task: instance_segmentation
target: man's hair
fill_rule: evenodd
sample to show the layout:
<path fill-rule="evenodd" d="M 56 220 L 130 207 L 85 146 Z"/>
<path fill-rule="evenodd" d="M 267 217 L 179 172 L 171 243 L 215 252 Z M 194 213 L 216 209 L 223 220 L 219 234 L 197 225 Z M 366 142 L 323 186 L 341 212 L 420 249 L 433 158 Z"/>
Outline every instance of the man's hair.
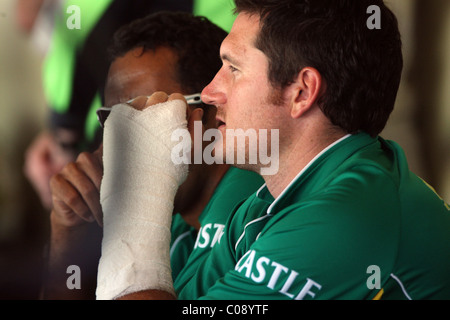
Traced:
<path fill-rule="evenodd" d="M 112 43 L 108 50 L 111 61 L 123 56 L 128 52 L 136 48 L 143 48 L 144 52 L 148 50 L 155 50 L 160 47 L 167 47 L 173 50 L 177 54 L 178 60 L 176 73 L 177 79 L 183 89 L 190 93 L 200 92 L 210 82 L 221 67 L 221 61 L 219 57 L 220 45 L 228 33 L 203 17 L 194 17 L 191 13 L 177 12 L 158 12 L 137 20 L 123 27 L 116 32 Z"/>
<path fill-rule="evenodd" d="M 320 108 L 333 124 L 340 127 L 349 133 L 364 131 L 373 136 L 377 135 L 383 130 L 394 107 L 403 68 L 402 45 L 396 17 L 385 5 L 382 0 L 235 0 L 237 13 L 245 13 L 259 16 L 261 20 L 261 29 L 255 44 L 269 59 L 269 80 L 275 88 L 282 89 L 292 83 L 300 71 L 305 67 L 313 67 L 319 71 L 326 83 L 326 92 L 318 101 Z M 370 29 L 367 23 L 372 14 L 368 8 L 373 5 L 380 7 L 381 29 Z"/>

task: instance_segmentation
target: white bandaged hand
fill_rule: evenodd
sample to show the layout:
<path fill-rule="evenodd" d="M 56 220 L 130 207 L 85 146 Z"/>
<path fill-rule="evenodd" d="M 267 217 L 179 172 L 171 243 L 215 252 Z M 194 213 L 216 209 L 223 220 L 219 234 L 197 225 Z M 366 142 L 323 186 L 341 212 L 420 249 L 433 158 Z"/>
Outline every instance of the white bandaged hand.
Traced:
<path fill-rule="evenodd" d="M 118 105 L 114 107 L 105 124 L 103 148 L 104 174 L 100 191 L 103 214 L 103 229 L 102 254 L 98 269 L 97 300 L 114 299 L 130 293 L 146 290 L 162 290 L 174 294 L 171 272 L 169 250 L 171 235 L 170 230 L 175 194 L 188 175 L 188 165 L 175 165 L 171 159 L 172 148 L 180 142 L 172 142 L 171 136 L 174 130 L 187 128 L 186 111 L 187 106 L 183 100 L 173 100 L 152 106 L 142 111 L 138 111 L 127 105 Z"/>

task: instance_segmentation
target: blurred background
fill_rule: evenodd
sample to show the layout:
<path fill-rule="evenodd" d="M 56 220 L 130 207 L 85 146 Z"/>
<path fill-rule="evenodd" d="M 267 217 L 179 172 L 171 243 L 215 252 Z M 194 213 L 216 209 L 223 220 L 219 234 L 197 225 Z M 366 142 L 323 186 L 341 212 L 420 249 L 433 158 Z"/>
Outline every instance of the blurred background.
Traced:
<path fill-rule="evenodd" d="M 27 150 L 38 134 L 47 127 L 48 109 L 43 89 L 42 70 L 44 59 L 50 43 L 51 20 L 52 10 L 41 13 L 39 27 L 27 32 L 17 24 L 17 1 L 31 8 L 37 0 L 4 0 L 0 0 L 0 299 L 37 299 L 42 273 L 42 259 L 43 249 L 48 237 L 48 224 L 49 210 L 43 204 L 24 174 L 25 156 Z M 398 16 L 404 43 L 405 70 L 396 108 L 382 136 L 397 141 L 405 150 L 412 170 L 432 185 L 446 201 L 450 202 L 450 75 L 450 0 L 389 0 L 388 4 Z"/>

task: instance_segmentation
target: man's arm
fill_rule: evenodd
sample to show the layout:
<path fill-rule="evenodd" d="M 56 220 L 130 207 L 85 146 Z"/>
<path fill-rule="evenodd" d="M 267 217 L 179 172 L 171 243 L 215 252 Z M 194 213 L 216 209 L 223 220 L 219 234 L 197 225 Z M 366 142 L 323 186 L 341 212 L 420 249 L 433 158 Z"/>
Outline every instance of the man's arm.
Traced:
<path fill-rule="evenodd" d="M 178 188 L 184 181 L 187 175 L 187 165 L 175 165 L 171 159 L 171 151 L 178 142 L 172 141 L 172 135 L 177 129 L 187 130 L 186 104 L 182 95 L 167 96 L 163 93 L 156 93 L 148 99 L 137 98 L 131 106 L 119 105 L 114 108 L 105 124 L 104 145 L 104 166 L 105 170 L 101 190 L 101 200 L 104 213 L 104 237 L 102 243 L 102 255 L 99 265 L 97 299 L 147 299 L 151 300 L 176 298 L 171 277 L 169 249 L 170 243 L 170 227 L 173 210 L 173 202 Z M 200 109 L 194 113 L 201 120 L 202 114 Z"/>
<path fill-rule="evenodd" d="M 117 300 L 174 300 L 176 299 L 173 295 L 168 293 L 164 291 L 156 290 L 144 290 L 146 291 L 142 291 L 129 294 L 122 297 Z"/>
<path fill-rule="evenodd" d="M 53 202 L 53 209 L 50 216 L 51 228 L 51 237 L 49 246 L 47 266 L 45 273 L 44 284 L 41 294 L 41 299 L 95 299 L 96 278 L 98 261 L 100 256 L 100 248 L 102 233 L 101 227 L 102 215 L 99 197 L 99 189 L 103 170 L 101 162 L 101 148 L 95 154 L 84 153 L 79 156 L 76 162 L 68 164 L 61 172 L 52 178 L 51 183 Z M 69 266 L 77 266 L 81 272 L 80 276 L 81 288 L 70 289 L 66 283 L 71 274 L 67 271 Z"/>
<path fill-rule="evenodd" d="M 101 230 L 97 225 L 91 224 L 74 228 L 66 227 L 62 227 L 55 222 L 54 215 L 51 218 L 51 237 L 49 248 L 47 264 L 44 277 L 44 281 L 41 293 L 41 299 L 50 300 L 90 300 L 95 299 L 96 275 L 97 267 L 100 254 Z M 79 268 L 80 273 L 76 277 L 70 280 L 72 273 L 68 267 L 75 266 Z M 75 288 L 72 286 L 76 284 Z"/>

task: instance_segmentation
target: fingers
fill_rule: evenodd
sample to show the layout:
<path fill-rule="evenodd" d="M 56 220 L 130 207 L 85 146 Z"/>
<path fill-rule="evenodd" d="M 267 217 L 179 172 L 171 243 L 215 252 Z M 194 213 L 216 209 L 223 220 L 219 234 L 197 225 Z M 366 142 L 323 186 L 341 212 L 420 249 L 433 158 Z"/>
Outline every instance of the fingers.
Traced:
<path fill-rule="evenodd" d="M 50 184 L 53 196 L 54 211 L 64 223 L 70 226 L 75 226 L 85 222 L 91 222 L 96 221 L 101 226 L 103 217 L 100 202 L 100 188 L 103 171 L 102 163 L 95 154 L 81 153 L 76 162 L 68 164 L 60 173 L 55 175 L 51 180 Z"/>
<path fill-rule="evenodd" d="M 169 97 L 166 93 L 162 92 L 155 92 L 155 93 L 151 95 L 148 99 L 146 104 L 146 108 L 150 107 L 157 104 L 167 102 L 169 98 Z"/>
<path fill-rule="evenodd" d="M 103 142 L 100 146 L 93 154 L 97 159 L 98 163 L 103 167 Z"/>
<path fill-rule="evenodd" d="M 77 164 L 82 174 L 78 185 L 76 185 L 81 194 L 83 199 L 87 205 L 98 224 L 102 227 L 103 215 L 100 200 L 100 189 L 103 173 L 103 165 L 101 159 L 99 159 L 97 155 L 84 152 L 80 154 L 77 160 Z"/>
<path fill-rule="evenodd" d="M 188 130 L 190 134 L 191 138 L 191 163 L 196 163 L 196 155 L 203 155 L 203 138 L 198 139 L 195 137 L 203 137 L 204 131 L 205 133 L 205 128 L 202 122 L 203 112 L 202 108 L 197 108 L 192 111 L 189 116 L 188 123 Z"/>
<path fill-rule="evenodd" d="M 141 111 L 145 109 L 146 107 L 146 103 L 148 99 L 148 97 L 146 96 L 139 96 L 128 103 L 130 106 L 137 110 L 141 110 Z"/>
<path fill-rule="evenodd" d="M 95 186 L 98 191 L 100 188 L 101 182 L 103 174 L 103 164 L 101 158 L 96 153 L 92 154 L 91 153 L 83 152 L 78 157 L 76 162 L 79 168 L 91 181 Z"/>
<path fill-rule="evenodd" d="M 141 111 L 146 109 L 147 108 L 157 104 L 175 100 L 181 100 L 187 103 L 183 95 L 179 93 L 175 93 L 170 95 L 170 97 L 167 93 L 163 92 L 156 92 L 149 96 L 150 97 L 144 96 L 140 96 L 134 99 L 128 103 L 130 106 L 137 110 Z"/>
<path fill-rule="evenodd" d="M 167 101 L 180 100 L 185 101 L 183 102 L 187 103 L 184 96 L 182 94 L 178 93 L 174 93 L 169 96 Z"/>
<path fill-rule="evenodd" d="M 92 215 L 89 217 L 87 213 L 89 210 L 84 202 L 79 202 L 80 195 L 74 186 L 60 173 L 53 176 L 50 181 L 50 185 L 52 190 L 53 204 L 53 209 L 52 214 L 57 220 L 59 224 L 69 227 L 74 227 L 95 220 Z"/>
<path fill-rule="evenodd" d="M 191 112 L 190 113 L 188 121 L 188 129 L 191 134 L 191 136 L 195 136 L 194 135 L 195 122 L 202 122 L 202 117 L 203 119 L 204 111 L 200 108 L 196 108 L 198 109 L 195 109 Z M 202 129 L 204 130 L 203 126 L 202 124 Z"/>

